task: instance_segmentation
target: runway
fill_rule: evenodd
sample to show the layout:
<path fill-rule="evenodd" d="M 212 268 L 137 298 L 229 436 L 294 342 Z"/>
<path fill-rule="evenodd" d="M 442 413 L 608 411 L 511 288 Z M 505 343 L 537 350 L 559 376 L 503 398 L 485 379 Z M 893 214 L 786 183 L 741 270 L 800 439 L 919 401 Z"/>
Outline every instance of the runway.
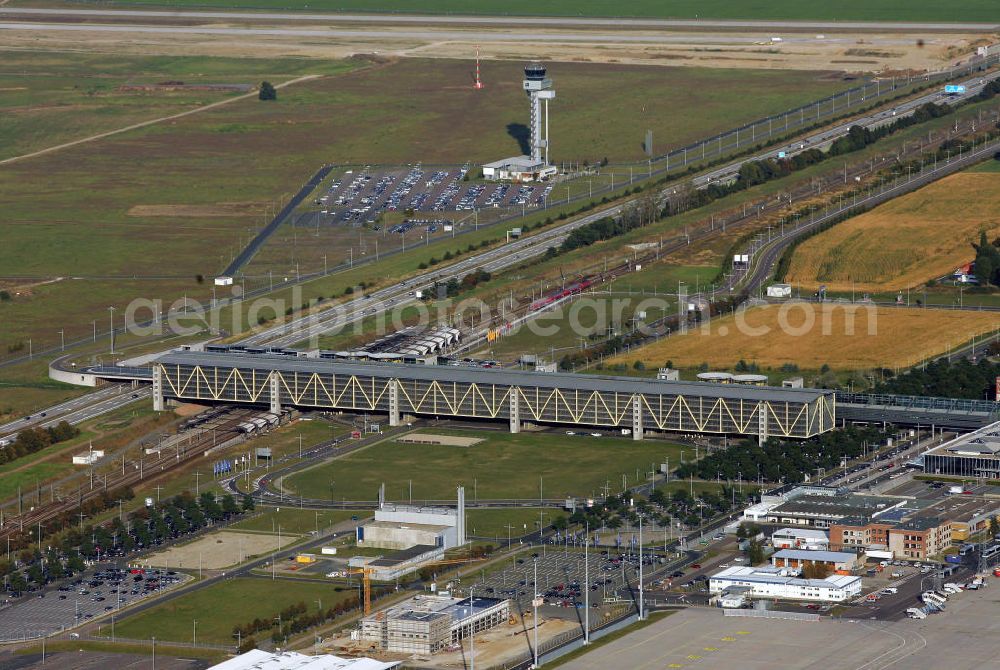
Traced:
<path fill-rule="evenodd" d="M 213 25 L 194 26 L 156 25 L 116 25 L 80 23 L 1 22 L 0 30 L 56 32 L 187 34 L 230 36 L 267 36 L 353 39 L 358 40 L 388 40 L 506 42 L 523 42 L 542 40 L 550 43 L 617 44 L 717 44 L 720 40 L 719 35 L 677 34 L 651 34 L 575 32 L 447 31 L 387 30 L 362 28 L 351 30 L 336 28 L 321 29 L 303 28 L 221 27 Z M 761 38 L 757 35 L 727 35 L 725 43 L 751 45 L 760 44 Z M 782 40 L 783 44 L 814 43 L 818 40 L 812 36 L 791 36 Z M 826 38 L 823 43 L 852 43 L 853 39 Z M 877 44 L 895 44 L 898 40 L 880 39 Z M 898 44 L 908 44 L 909 40 L 900 38 Z"/>

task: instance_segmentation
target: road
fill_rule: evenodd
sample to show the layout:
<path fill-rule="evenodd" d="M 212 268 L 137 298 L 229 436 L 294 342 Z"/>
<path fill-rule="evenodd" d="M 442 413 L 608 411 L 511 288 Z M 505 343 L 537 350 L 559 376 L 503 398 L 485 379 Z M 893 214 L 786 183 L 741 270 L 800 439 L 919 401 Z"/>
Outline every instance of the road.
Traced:
<path fill-rule="evenodd" d="M 133 388 L 129 385 L 113 384 L 87 395 L 55 405 L 40 412 L 0 426 L 0 436 L 9 439 L 19 431 L 29 427 L 52 427 L 63 421 L 76 425 L 115 410 L 130 403 L 149 398 L 152 390 L 145 388 Z"/>
<path fill-rule="evenodd" d="M 547 16 L 536 17 L 516 16 L 472 16 L 393 14 L 365 14 L 286 12 L 206 11 L 159 11 L 143 10 L 14 8 L 2 7 L 0 14 L 18 15 L 135 18 L 153 18 L 298 21 L 329 21 L 338 23 L 476 25 L 609 28 L 690 29 L 750 30 L 769 31 L 780 29 L 799 31 L 827 30 L 836 32 L 849 31 L 961 31 L 988 32 L 1000 29 L 1000 23 L 994 22 L 935 22 L 877 21 L 873 22 L 853 21 L 780 21 L 701 19 L 592 18 Z"/>

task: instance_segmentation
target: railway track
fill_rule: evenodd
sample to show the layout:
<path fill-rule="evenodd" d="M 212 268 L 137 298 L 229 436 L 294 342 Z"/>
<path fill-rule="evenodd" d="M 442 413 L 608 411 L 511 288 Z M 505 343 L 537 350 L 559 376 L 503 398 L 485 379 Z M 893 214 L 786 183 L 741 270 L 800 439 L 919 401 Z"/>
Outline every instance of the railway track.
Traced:
<path fill-rule="evenodd" d="M 74 491 L 63 492 L 53 486 L 50 490 L 50 502 L 36 500 L 36 504 L 13 515 L 5 515 L 0 526 L 0 542 L 10 539 L 12 545 L 31 538 L 35 533 L 48 534 L 45 525 L 56 519 L 80 514 L 84 504 L 107 493 L 156 479 L 190 462 L 207 451 L 240 435 L 239 425 L 258 412 L 252 409 L 240 408 L 230 408 L 212 428 L 192 430 L 188 440 L 177 440 L 175 445 L 153 453 L 150 458 L 144 458 L 124 464 L 122 468 L 111 473 L 100 474 L 92 471 L 88 486 L 80 483 Z"/>

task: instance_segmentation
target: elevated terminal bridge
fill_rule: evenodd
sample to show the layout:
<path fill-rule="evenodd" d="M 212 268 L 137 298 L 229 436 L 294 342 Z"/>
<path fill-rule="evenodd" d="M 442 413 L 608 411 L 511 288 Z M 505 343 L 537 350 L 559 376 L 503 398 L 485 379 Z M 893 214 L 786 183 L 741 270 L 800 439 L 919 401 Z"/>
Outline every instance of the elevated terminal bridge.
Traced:
<path fill-rule="evenodd" d="M 667 381 L 581 374 L 533 372 L 448 366 L 362 363 L 315 358 L 185 351 L 166 354 L 153 363 L 154 407 L 162 410 L 166 399 L 264 405 L 276 413 L 284 405 L 314 409 L 388 414 L 390 425 L 399 425 L 404 415 L 504 421 L 513 433 L 527 423 L 622 430 L 641 440 L 646 430 L 672 432 L 756 436 L 762 441 L 769 437 L 808 438 L 832 429 L 836 423 L 836 403 L 833 391 Z"/>

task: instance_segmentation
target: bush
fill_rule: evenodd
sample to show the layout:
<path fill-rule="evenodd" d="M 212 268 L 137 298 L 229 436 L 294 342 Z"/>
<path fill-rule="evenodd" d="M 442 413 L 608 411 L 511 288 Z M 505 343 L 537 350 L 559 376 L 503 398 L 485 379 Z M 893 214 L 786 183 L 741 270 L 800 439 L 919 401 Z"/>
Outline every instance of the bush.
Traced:
<path fill-rule="evenodd" d="M 263 81 L 260 86 L 259 91 L 259 100 L 266 101 L 277 99 L 277 92 L 273 85 L 267 81 Z"/>

